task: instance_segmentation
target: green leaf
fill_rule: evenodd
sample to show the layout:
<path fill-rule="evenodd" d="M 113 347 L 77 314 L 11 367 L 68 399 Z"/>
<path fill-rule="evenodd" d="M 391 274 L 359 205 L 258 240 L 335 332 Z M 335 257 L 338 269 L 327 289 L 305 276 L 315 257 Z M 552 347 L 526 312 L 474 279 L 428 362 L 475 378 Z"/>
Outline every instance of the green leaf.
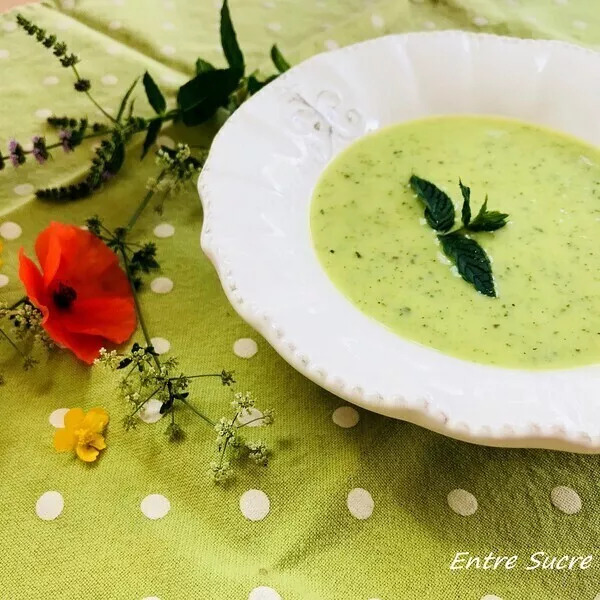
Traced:
<path fill-rule="evenodd" d="M 259 91 L 278 77 L 277 75 L 273 75 L 269 77 L 265 80 L 261 81 L 254 75 L 250 75 L 248 78 L 248 90 L 251 96 Z"/>
<path fill-rule="evenodd" d="M 487 211 L 487 205 L 488 199 L 486 194 L 485 200 L 475 219 L 470 222 L 467 227 L 470 231 L 495 231 L 505 226 L 507 222 L 508 214 L 495 211 Z"/>
<path fill-rule="evenodd" d="M 133 82 L 121 101 L 118 112 L 115 120 L 119 123 L 121 119 L 126 107 L 128 101 L 136 85 L 140 78 L 136 78 Z"/>
<path fill-rule="evenodd" d="M 136 98 L 132 99 L 129 105 L 128 114 L 128 119 L 131 119 L 133 114 L 135 103 L 135 99 Z"/>
<path fill-rule="evenodd" d="M 215 67 L 210 63 L 200 58 L 199 57 L 196 61 L 196 73 L 197 75 L 205 72 L 215 70 Z"/>
<path fill-rule="evenodd" d="M 480 245 L 474 240 L 465 236 L 458 232 L 453 232 L 445 235 L 438 235 L 438 238 L 447 257 L 453 261 L 457 268 L 459 273 L 463 279 L 474 286 L 476 290 L 485 295 L 491 297 L 496 297 L 491 264 L 487 255 Z"/>
<path fill-rule="evenodd" d="M 149 150 L 157 140 L 162 124 L 162 119 L 156 119 L 158 120 L 151 121 L 147 131 L 146 137 L 143 144 L 143 149 L 141 157 L 143 159 Z"/>
<path fill-rule="evenodd" d="M 455 210 L 452 202 L 448 195 L 433 184 L 413 174 L 410 179 L 410 184 L 413 190 L 425 204 L 425 217 L 429 225 L 435 230 L 441 232 L 447 232 L 453 227 L 455 219 Z"/>
<path fill-rule="evenodd" d="M 236 88 L 240 79 L 239 71 L 232 69 L 219 69 L 201 73 L 185 84 L 178 90 L 177 101 L 178 105 L 182 112 L 183 123 L 188 126 L 194 126 L 206 121 L 213 116 L 217 108 L 226 104 L 230 95 Z"/>
<path fill-rule="evenodd" d="M 149 73 L 146 71 L 143 77 L 143 83 L 148 101 L 151 106 L 157 114 L 162 115 L 166 109 L 166 101 L 159 88 Z"/>
<path fill-rule="evenodd" d="M 112 154 L 110 158 L 106 164 L 106 171 L 112 175 L 114 175 L 119 172 L 124 162 L 125 156 L 125 145 L 122 139 L 120 139 L 115 141 L 115 147 Z"/>
<path fill-rule="evenodd" d="M 222 48 L 226 59 L 230 67 L 235 70 L 240 72 L 240 78 L 244 73 L 245 69 L 244 56 L 238 43 L 236 33 L 231 18 L 227 0 L 224 0 L 221 11 L 220 34 Z"/>
<path fill-rule="evenodd" d="M 276 44 L 271 47 L 271 58 L 275 66 L 280 73 L 283 73 L 290 69 L 290 65 L 283 56 L 278 48 Z"/>
<path fill-rule="evenodd" d="M 462 181 L 459 178 L 459 184 L 463 198 L 462 215 L 462 221 L 465 226 L 467 226 L 471 219 L 470 196 L 470 188 L 463 185 Z"/>

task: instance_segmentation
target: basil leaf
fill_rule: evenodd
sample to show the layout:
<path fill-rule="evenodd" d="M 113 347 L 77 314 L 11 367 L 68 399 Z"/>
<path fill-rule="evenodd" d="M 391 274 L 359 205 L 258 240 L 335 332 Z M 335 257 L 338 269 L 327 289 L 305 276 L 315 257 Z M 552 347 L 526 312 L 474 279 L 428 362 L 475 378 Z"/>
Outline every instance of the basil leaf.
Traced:
<path fill-rule="evenodd" d="M 475 219 L 468 224 L 467 228 L 471 231 L 495 231 L 505 226 L 507 222 L 508 214 L 495 211 L 488 211 L 487 206 L 488 198 L 486 194 L 485 201 Z"/>
<path fill-rule="evenodd" d="M 196 74 L 200 74 L 209 71 L 215 70 L 215 67 L 210 63 L 200 58 L 199 57 L 196 61 Z"/>
<path fill-rule="evenodd" d="M 430 182 L 415 175 L 412 175 L 409 181 L 413 190 L 425 204 L 425 217 L 429 225 L 435 230 L 441 232 L 447 232 L 453 227 L 455 219 L 455 211 L 453 203 L 447 194 Z"/>
<path fill-rule="evenodd" d="M 491 297 L 496 297 L 491 265 L 489 258 L 485 252 L 475 240 L 466 237 L 462 234 L 457 232 L 453 232 L 445 235 L 438 235 L 438 238 L 447 257 L 453 261 L 457 268 L 459 273 L 463 279 L 474 286 L 476 290 L 485 295 Z"/>
<path fill-rule="evenodd" d="M 461 192 L 463 197 L 462 216 L 462 221 L 465 226 L 467 226 L 471 219 L 470 196 L 470 188 L 463 185 L 462 181 L 459 178 L 459 184 Z"/>
<path fill-rule="evenodd" d="M 240 72 L 240 78 L 245 72 L 244 56 L 238 43 L 236 33 L 231 18 L 227 0 L 224 0 L 221 11 L 220 33 L 221 39 L 221 43 L 224 54 L 228 63 L 231 68 Z"/>
<path fill-rule="evenodd" d="M 239 71 L 232 69 L 217 69 L 201 73 L 179 88 L 177 99 L 177 103 L 182 112 L 183 123 L 188 126 L 194 126 L 206 121 L 213 116 L 217 109 L 227 103 L 229 96 L 236 88 L 240 79 Z"/>
<path fill-rule="evenodd" d="M 259 91 L 278 77 L 277 75 L 273 75 L 263 81 L 258 80 L 255 75 L 250 75 L 248 78 L 248 90 L 251 96 Z"/>
<path fill-rule="evenodd" d="M 160 115 L 165 113 L 166 107 L 166 101 L 158 86 L 148 72 L 146 71 L 143 77 L 143 83 L 148 101 L 149 103 L 156 113 Z"/>
<path fill-rule="evenodd" d="M 283 56 L 278 48 L 276 44 L 271 47 L 271 58 L 275 66 L 280 73 L 283 73 L 290 69 L 290 65 Z"/>
<path fill-rule="evenodd" d="M 119 123 L 121 119 L 126 107 L 128 101 L 136 85 L 140 78 L 136 78 L 133 82 L 130 87 L 121 101 L 118 112 L 115 120 Z"/>
<path fill-rule="evenodd" d="M 156 141 L 158 137 L 162 124 L 162 119 L 156 119 L 158 120 L 151 121 L 147 131 L 146 137 L 143 144 L 143 149 L 141 157 L 143 159 L 149 150 Z"/>

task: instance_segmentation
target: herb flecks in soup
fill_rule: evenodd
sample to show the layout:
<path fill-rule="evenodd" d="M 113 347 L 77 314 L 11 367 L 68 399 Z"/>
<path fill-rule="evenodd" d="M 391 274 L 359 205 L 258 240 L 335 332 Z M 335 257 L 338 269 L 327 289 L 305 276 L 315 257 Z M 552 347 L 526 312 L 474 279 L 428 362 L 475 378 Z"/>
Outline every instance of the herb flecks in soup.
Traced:
<path fill-rule="evenodd" d="M 498 366 L 528 368 L 558 368 L 600 363 L 600 150 L 572 137 L 522 122 L 497 118 L 456 116 L 425 119 L 386 128 L 360 140 L 339 155 L 326 169 L 316 188 L 311 208 L 311 226 L 315 250 L 326 272 L 342 293 L 359 308 L 403 337 L 460 358 Z M 437 234 L 423 217 L 423 207 L 408 183 L 412 174 L 419 174 L 435 184 L 454 199 L 459 176 L 479 196 L 489 194 L 490 204 L 511 215 L 507 226 L 496 232 L 480 232 L 476 237 L 492 263 L 497 299 L 475 292 L 444 253 Z"/>

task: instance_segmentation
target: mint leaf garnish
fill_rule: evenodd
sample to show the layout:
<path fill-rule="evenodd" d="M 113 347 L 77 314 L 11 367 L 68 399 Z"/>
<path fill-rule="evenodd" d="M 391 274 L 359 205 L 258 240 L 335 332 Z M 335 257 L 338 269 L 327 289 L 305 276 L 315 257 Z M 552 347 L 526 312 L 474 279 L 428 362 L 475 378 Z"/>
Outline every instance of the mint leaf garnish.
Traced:
<path fill-rule="evenodd" d="M 487 205 L 488 199 L 486 195 L 485 200 L 477 216 L 469 224 L 465 224 L 470 231 L 495 231 L 505 226 L 507 222 L 508 214 L 503 213 L 496 211 L 487 211 Z"/>
<path fill-rule="evenodd" d="M 424 215 L 429 225 L 435 230 L 441 232 L 447 232 L 453 227 L 455 219 L 455 211 L 453 203 L 446 193 L 430 182 L 415 175 L 411 175 L 409 182 L 413 190 L 423 202 L 426 206 Z"/>
<path fill-rule="evenodd" d="M 438 238 L 447 257 L 453 261 L 457 268 L 459 273 L 463 279 L 474 286 L 477 291 L 487 296 L 496 297 L 491 264 L 489 258 L 481 246 L 474 240 L 459 232 L 453 232 L 445 235 L 438 235 Z"/>
<path fill-rule="evenodd" d="M 470 188 L 463 185 L 462 181 L 459 178 L 459 184 L 463 198 L 462 215 L 462 221 L 464 226 L 468 226 L 471 219 L 470 196 Z"/>
<path fill-rule="evenodd" d="M 463 201 L 461 213 L 462 227 L 451 232 L 455 221 L 455 212 L 453 202 L 445 193 L 432 183 L 413 174 L 410 178 L 409 182 L 413 190 L 425 205 L 425 217 L 431 228 L 438 232 L 437 236 L 446 255 L 457 267 L 458 272 L 465 281 L 473 285 L 478 292 L 490 297 L 496 297 L 496 293 L 490 259 L 478 242 L 467 236 L 465 232 L 494 231 L 506 225 L 507 214 L 487 210 L 487 196 L 476 218 L 472 220 L 470 201 L 471 190 L 458 179 Z"/>

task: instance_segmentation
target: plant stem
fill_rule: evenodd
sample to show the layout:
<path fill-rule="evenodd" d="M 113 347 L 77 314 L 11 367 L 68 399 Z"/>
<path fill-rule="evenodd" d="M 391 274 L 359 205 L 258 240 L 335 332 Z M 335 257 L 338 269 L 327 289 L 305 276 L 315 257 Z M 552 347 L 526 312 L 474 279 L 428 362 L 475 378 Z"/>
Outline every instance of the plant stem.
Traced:
<path fill-rule="evenodd" d="M 222 377 L 222 376 L 221 372 L 216 374 L 204 374 L 192 375 L 188 376 L 186 375 L 178 377 L 173 377 L 169 379 L 172 381 L 183 379 L 191 379 L 205 377 Z"/>
<path fill-rule="evenodd" d="M 153 196 L 155 192 L 152 188 L 146 194 L 141 202 L 138 206 L 126 225 L 126 231 L 129 232 L 133 227 L 147 206 Z M 158 184 L 165 177 L 166 173 L 166 169 L 163 169 L 157 178 L 156 183 Z"/>
<path fill-rule="evenodd" d="M 106 135 L 107 131 L 101 131 L 103 132 L 98 132 L 86 135 L 81 138 L 83 140 L 102 136 Z M 46 149 L 49 150 L 62 146 L 62 142 L 57 142 L 46 146 Z M 33 153 L 33 150 L 24 150 L 22 154 L 28 155 Z M 6 161 L 10 159 L 10 155 L 2 155 L 1 158 Z"/>
<path fill-rule="evenodd" d="M 109 114 L 93 97 L 86 89 L 85 93 L 89 100 L 99 109 L 101 113 L 111 121 L 116 124 L 117 123 L 116 119 Z M 77 80 L 78 81 L 82 79 L 80 76 L 78 71 L 75 65 L 71 66 Z"/>
<path fill-rule="evenodd" d="M 125 250 L 123 246 L 119 248 L 122 258 L 134 301 L 136 311 L 138 318 L 147 346 L 151 346 L 152 344 L 151 340 L 144 318 L 139 301 L 139 299 L 133 283 L 130 271 L 129 264 Z M 160 372 L 161 365 L 157 356 L 153 355 L 154 361 Z"/>
<path fill-rule="evenodd" d="M 185 399 L 178 399 L 183 403 L 189 408 L 198 416 L 203 419 L 206 423 L 213 427 L 215 426 L 215 422 L 199 411 L 191 404 Z"/>
<path fill-rule="evenodd" d="M 25 354 L 8 335 L 4 330 L 0 328 L 0 335 L 2 335 L 15 350 L 24 358 L 26 358 Z"/>

